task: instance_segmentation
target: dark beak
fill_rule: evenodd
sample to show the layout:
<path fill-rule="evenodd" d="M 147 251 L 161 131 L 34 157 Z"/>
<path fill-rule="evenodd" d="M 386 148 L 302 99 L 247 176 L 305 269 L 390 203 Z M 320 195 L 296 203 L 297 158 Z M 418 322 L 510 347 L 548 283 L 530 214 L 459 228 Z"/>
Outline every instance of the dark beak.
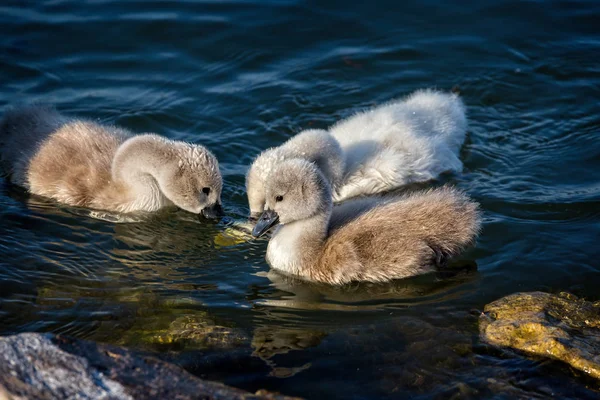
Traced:
<path fill-rule="evenodd" d="M 222 207 L 220 203 L 216 203 L 212 205 L 204 208 L 201 212 L 202 216 L 208 219 L 215 219 L 224 216 L 224 213 Z"/>
<path fill-rule="evenodd" d="M 259 237 L 266 233 L 271 227 L 277 224 L 279 220 L 279 216 L 275 211 L 271 210 L 265 210 L 261 216 L 258 220 L 251 234 L 255 237 Z"/>

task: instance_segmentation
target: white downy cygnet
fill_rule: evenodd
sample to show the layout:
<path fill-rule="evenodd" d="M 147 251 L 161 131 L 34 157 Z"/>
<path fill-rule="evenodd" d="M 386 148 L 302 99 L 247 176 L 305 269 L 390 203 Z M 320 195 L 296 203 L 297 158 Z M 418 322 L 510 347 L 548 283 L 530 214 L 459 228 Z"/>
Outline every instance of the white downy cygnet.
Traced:
<path fill-rule="evenodd" d="M 300 132 L 279 147 L 269 149 L 259 155 L 252 164 L 247 175 L 246 184 L 251 214 L 255 216 L 263 211 L 266 179 L 275 166 L 282 161 L 291 158 L 302 158 L 316 163 L 332 186 L 332 194 L 335 202 L 341 202 L 353 197 L 383 193 L 411 183 L 423 182 L 435 179 L 445 172 L 461 172 L 463 166 L 458 154 L 466 136 L 467 122 L 464 105 L 458 95 L 432 90 L 420 90 L 403 99 L 390 102 L 356 114 L 332 126 L 329 131 L 321 130 L 311 130 Z"/>
<path fill-rule="evenodd" d="M 69 205 L 125 213 L 140 211 L 156 211 L 164 207 L 173 205 L 190 212 L 212 218 L 222 214 L 221 201 L 222 180 L 217 160 L 214 155 L 203 146 L 170 140 L 155 134 L 132 135 L 128 130 L 112 126 L 104 126 L 90 121 L 65 117 L 51 108 L 36 106 L 26 106 L 8 111 L 0 123 L 0 165 L 11 182 L 23 187 L 31 193 L 47 197 Z"/>
<path fill-rule="evenodd" d="M 330 186 L 326 178 L 313 163 L 300 159 L 282 161 L 274 169 L 267 182 L 266 193 L 266 208 L 253 230 L 253 236 L 261 236 L 273 226 L 279 224 L 273 233 L 268 245 L 266 258 L 271 267 L 284 273 L 308 280 L 332 284 L 343 284 L 355 281 L 381 282 L 413 276 L 434 271 L 474 242 L 480 228 L 480 214 L 477 203 L 458 190 L 446 187 L 418 192 L 403 196 L 384 200 L 372 198 L 370 207 L 362 199 L 355 207 L 349 202 L 337 209 L 335 220 L 331 219 L 333 205 Z"/>
<path fill-rule="evenodd" d="M 246 176 L 246 187 L 251 215 L 257 218 L 263 210 L 265 202 L 265 190 L 268 176 L 278 164 L 287 159 L 301 158 L 315 163 L 323 172 L 330 185 L 335 186 L 342 180 L 345 168 L 343 152 L 338 142 L 326 130 L 306 130 L 296 135 L 278 147 L 265 150 L 255 159 Z"/>

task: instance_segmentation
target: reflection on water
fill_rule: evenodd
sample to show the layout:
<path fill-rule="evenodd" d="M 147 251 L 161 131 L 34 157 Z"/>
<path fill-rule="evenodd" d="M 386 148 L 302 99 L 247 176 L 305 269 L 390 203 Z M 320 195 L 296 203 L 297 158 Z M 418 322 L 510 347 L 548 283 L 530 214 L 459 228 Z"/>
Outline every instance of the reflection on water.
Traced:
<path fill-rule="evenodd" d="M 279 273 L 274 270 L 259 273 L 258 276 L 266 276 L 271 282 L 271 286 L 276 289 L 271 297 L 265 297 L 257 300 L 257 304 L 268 306 L 310 310 L 354 311 L 383 309 L 389 306 L 408 306 L 412 303 L 426 303 L 431 301 L 435 302 L 461 296 L 461 286 L 476 279 L 476 265 L 455 265 L 453 270 L 449 270 L 435 274 L 424 275 L 413 278 L 383 283 L 357 282 L 338 287 L 324 284 L 304 281 Z"/>
<path fill-rule="evenodd" d="M 290 367 L 278 366 L 273 359 L 276 355 L 280 355 L 286 354 L 292 351 L 301 351 L 310 347 L 314 347 L 318 346 L 326 335 L 323 331 L 280 327 L 276 326 L 259 326 L 254 330 L 252 338 L 252 345 L 253 351 L 252 355 L 261 358 L 271 369 L 270 376 L 282 378 L 288 378 L 310 367 L 310 362 L 296 367 Z"/>
<path fill-rule="evenodd" d="M 171 138 L 207 145 L 218 157 L 225 182 L 222 198 L 228 218 L 218 223 L 203 221 L 185 212 L 170 210 L 129 220 L 68 207 L 24 193 L 0 178 L 0 332 L 49 331 L 136 347 L 182 365 L 194 374 L 252 390 L 263 388 L 309 398 L 540 398 L 598 398 L 598 384 L 558 363 L 533 359 L 478 343 L 477 313 L 488 302 L 517 291 L 569 291 L 590 300 L 598 300 L 600 189 L 596 172 L 600 167 L 600 74 L 597 63 L 600 3 L 596 2 L 469 2 L 408 2 L 270 1 L 100 2 L 7 0 L 0 7 L 0 114 L 9 104 L 37 101 L 54 104 L 63 112 L 124 126 L 136 132 L 155 132 Z M 260 150 L 281 143 L 303 128 L 324 128 L 358 111 L 425 87 L 448 89 L 459 86 L 471 120 L 466 144 L 461 152 L 465 172 L 447 179 L 479 200 L 485 213 L 484 231 L 476 246 L 457 262 L 458 270 L 384 284 L 355 284 L 337 288 L 297 281 L 270 271 L 264 259 L 267 241 L 242 236 L 236 228 L 247 216 L 244 180 L 247 167 Z"/>

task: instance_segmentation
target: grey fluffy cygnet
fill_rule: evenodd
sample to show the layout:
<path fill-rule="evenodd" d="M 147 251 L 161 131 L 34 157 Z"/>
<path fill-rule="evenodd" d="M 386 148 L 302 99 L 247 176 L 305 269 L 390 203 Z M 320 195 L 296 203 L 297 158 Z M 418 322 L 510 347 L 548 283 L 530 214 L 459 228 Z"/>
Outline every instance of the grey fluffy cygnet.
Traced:
<path fill-rule="evenodd" d="M 375 198 L 358 200 L 356 204 L 349 202 L 338 208 L 332 220 L 332 202 L 330 185 L 322 173 L 313 163 L 300 159 L 282 161 L 274 169 L 267 182 L 266 193 L 266 210 L 259 219 L 253 231 L 253 236 L 260 236 L 277 224 L 268 245 L 266 259 L 273 269 L 308 280 L 336 285 L 357 281 L 383 282 L 433 272 L 474 242 L 480 230 L 480 215 L 478 204 L 458 190 L 446 187 L 424 191 L 385 200 Z"/>
<path fill-rule="evenodd" d="M 251 214 L 255 216 L 262 212 L 265 201 L 265 183 L 270 172 L 284 159 L 301 158 L 315 163 L 322 171 L 326 179 L 332 185 L 332 195 L 335 202 L 341 202 L 355 197 L 383 193 L 411 183 L 423 182 L 435 179 L 445 172 L 461 172 L 463 166 L 458 154 L 466 136 L 467 122 L 465 108 L 461 99 L 455 94 L 431 90 L 419 90 L 405 98 L 393 101 L 358 113 L 332 126 L 329 130 L 308 130 L 299 133 L 280 146 L 266 150 L 255 159 L 247 174 L 246 186 Z"/>
<path fill-rule="evenodd" d="M 214 155 L 203 146 L 170 140 L 155 134 L 134 135 L 122 128 L 101 125 L 91 121 L 66 117 L 51 108 L 39 106 L 26 106 L 8 111 L 0 123 L 0 165 L 10 181 L 25 188 L 31 193 L 51 198 L 69 205 L 125 213 L 140 211 L 156 211 L 164 207 L 173 205 L 190 212 L 212 218 L 222 214 L 221 201 L 222 180 L 217 160 Z"/>

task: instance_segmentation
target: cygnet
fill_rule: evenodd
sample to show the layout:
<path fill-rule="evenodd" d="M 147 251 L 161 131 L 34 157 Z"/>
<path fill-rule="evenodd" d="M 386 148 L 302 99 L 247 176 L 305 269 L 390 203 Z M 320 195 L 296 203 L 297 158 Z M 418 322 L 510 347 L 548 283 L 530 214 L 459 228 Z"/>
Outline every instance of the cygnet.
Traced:
<path fill-rule="evenodd" d="M 341 202 L 354 197 L 383 193 L 411 183 L 423 182 L 435 179 L 445 172 L 461 172 L 463 166 L 458 154 L 465 139 L 467 127 L 465 108 L 458 95 L 432 90 L 420 90 L 405 98 L 390 102 L 356 114 L 336 124 L 328 130 L 308 130 L 299 133 L 280 146 L 266 150 L 255 159 L 247 174 L 246 185 L 251 215 L 257 216 L 263 211 L 265 200 L 265 183 L 269 174 L 281 161 L 293 158 L 301 158 L 315 163 L 322 171 L 327 181 L 331 184 L 334 202 Z"/>
<path fill-rule="evenodd" d="M 427 190 L 385 200 L 371 199 L 371 206 L 367 208 L 364 200 L 354 208 L 350 202 L 335 212 L 348 215 L 337 215 L 335 219 L 331 219 L 333 205 L 330 186 L 324 175 L 313 163 L 300 159 L 290 159 L 282 162 L 274 168 L 266 186 L 266 208 L 253 230 L 253 235 L 259 237 L 269 230 L 272 226 L 277 225 L 268 245 L 266 258 L 271 267 L 285 273 L 308 280 L 337 285 L 358 281 L 383 282 L 428 273 L 445 266 L 446 262 L 474 243 L 480 229 L 480 214 L 478 205 L 461 191 L 447 187 Z"/>
<path fill-rule="evenodd" d="M 210 218 L 214 218 L 222 214 L 221 201 L 222 180 L 217 159 L 210 151 L 200 145 L 170 140 L 155 134 L 134 135 L 122 128 L 102 125 L 91 121 L 67 117 L 48 107 L 36 106 L 26 106 L 8 111 L 0 123 L 0 166 L 10 181 L 25 188 L 31 193 L 47 197 L 69 205 L 125 213 L 140 211 L 154 212 L 164 207 L 174 205 L 184 210 Z"/>

